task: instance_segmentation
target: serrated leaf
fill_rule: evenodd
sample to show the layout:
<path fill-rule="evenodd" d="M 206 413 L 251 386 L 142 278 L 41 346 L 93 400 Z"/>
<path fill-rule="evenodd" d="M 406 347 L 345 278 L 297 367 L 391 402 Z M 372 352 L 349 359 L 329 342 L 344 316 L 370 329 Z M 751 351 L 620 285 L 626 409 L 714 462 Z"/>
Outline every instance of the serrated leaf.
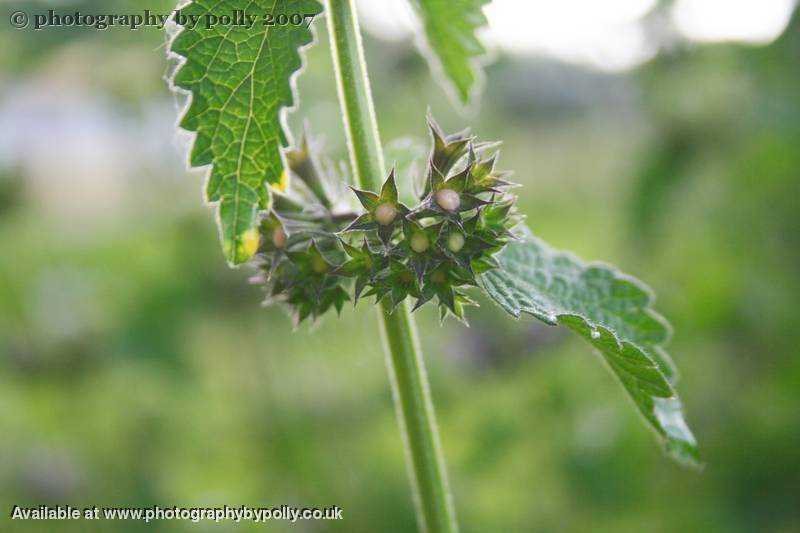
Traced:
<path fill-rule="evenodd" d="M 286 180 L 281 149 L 288 145 L 288 135 L 282 123 L 283 112 L 294 104 L 293 75 L 301 69 L 300 48 L 312 42 L 313 36 L 306 24 L 269 26 L 262 23 L 264 15 L 318 14 L 322 6 L 314 0 L 196 0 L 180 9 L 184 17 L 200 17 L 200 23 L 192 28 L 188 25 L 176 35 L 170 46 L 171 52 L 186 59 L 173 75 L 172 84 L 191 93 L 191 101 L 180 122 L 180 126 L 197 133 L 189 159 L 192 166 L 211 166 L 206 188 L 207 201 L 218 204 L 220 233 L 226 257 L 231 264 L 244 263 L 255 253 L 258 242 L 258 211 L 269 207 L 269 184 L 284 185 Z M 231 15 L 234 9 L 243 10 L 249 15 L 257 15 L 258 19 L 251 27 L 218 24 L 205 30 L 205 14 Z"/>
<path fill-rule="evenodd" d="M 681 405 L 673 386 L 675 376 L 672 363 L 663 347 L 670 337 L 668 322 L 651 308 L 653 297 L 651 291 L 639 281 L 605 264 L 595 263 L 586 264 L 571 254 L 555 251 L 525 229 L 519 241 L 511 241 L 497 256 L 500 267 L 480 275 L 481 285 L 489 296 L 502 308 L 517 318 L 522 313 L 530 314 L 551 325 L 561 324 L 578 333 L 599 350 L 612 372 L 616 375 L 644 418 L 660 437 L 668 454 L 682 463 L 697 466 L 701 463 L 696 442 L 683 417 Z"/>
<path fill-rule="evenodd" d="M 465 105 L 469 102 L 472 91 L 479 79 L 477 59 L 487 53 L 475 34 L 477 28 L 486 25 L 487 21 L 482 11 L 484 5 L 488 4 L 490 0 L 410 0 L 421 20 L 426 43 L 430 53 L 424 53 L 434 71 L 440 71 L 455 91 L 460 102 Z"/>

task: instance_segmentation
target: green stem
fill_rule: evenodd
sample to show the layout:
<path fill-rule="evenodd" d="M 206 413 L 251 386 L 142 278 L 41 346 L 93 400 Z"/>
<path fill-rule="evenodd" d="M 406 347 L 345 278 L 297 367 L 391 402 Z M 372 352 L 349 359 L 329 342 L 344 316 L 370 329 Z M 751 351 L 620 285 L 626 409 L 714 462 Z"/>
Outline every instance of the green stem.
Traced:
<path fill-rule="evenodd" d="M 384 300 L 381 305 L 379 317 L 389 376 L 406 454 L 420 529 L 429 533 L 456 532 L 457 526 L 426 373 L 413 318 L 407 305 L 401 306 L 392 314 L 390 303 Z M 352 0 L 329 0 L 327 14 L 332 53 L 354 180 L 359 187 L 371 190 L 378 190 L 386 174 L 357 19 Z"/>

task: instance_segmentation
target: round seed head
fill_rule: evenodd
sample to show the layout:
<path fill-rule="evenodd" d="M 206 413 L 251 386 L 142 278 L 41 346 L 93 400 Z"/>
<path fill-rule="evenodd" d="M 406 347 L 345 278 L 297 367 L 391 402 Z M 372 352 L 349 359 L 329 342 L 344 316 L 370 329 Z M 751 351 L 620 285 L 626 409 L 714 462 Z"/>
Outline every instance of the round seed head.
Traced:
<path fill-rule="evenodd" d="M 278 226 L 273 230 L 272 239 L 273 244 L 276 248 L 280 249 L 284 248 L 287 240 L 287 236 L 282 227 Z"/>
<path fill-rule="evenodd" d="M 410 246 L 414 252 L 418 253 L 422 253 L 426 251 L 429 247 L 430 243 L 428 237 L 423 233 L 414 233 L 410 239 Z"/>
<path fill-rule="evenodd" d="M 450 233 L 448 237 L 447 244 L 448 248 L 451 252 L 456 253 L 460 251 L 463 247 L 465 243 L 465 237 L 459 231 L 455 231 Z"/>
<path fill-rule="evenodd" d="M 443 209 L 449 211 L 455 211 L 460 205 L 460 195 L 455 191 L 448 188 L 444 188 L 435 193 L 435 202 Z"/>
<path fill-rule="evenodd" d="M 378 206 L 375 210 L 374 215 L 375 220 L 382 226 L 388 226 L 395 220 L 397 213 L 395 206 L 390 203 L 383 203 Z"/>

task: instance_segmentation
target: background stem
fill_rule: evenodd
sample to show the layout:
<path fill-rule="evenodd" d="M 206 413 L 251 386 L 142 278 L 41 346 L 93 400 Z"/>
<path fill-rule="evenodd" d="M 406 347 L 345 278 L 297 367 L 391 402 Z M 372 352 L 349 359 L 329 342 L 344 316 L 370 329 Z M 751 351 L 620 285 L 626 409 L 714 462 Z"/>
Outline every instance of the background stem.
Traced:
<path fill-rule="evenodd" d="M 385 301 L 380 306 L 379 317 L 390 382 L 404 444 L 420 529 L 433 533 L 458 531 L 426 373 L 413 318 L 406 303 L 400 306 L 391 314 L 391 304 Z M 332 53 L 349 152 L 355 183 L 361 188 L 377 191 L 386 175 L 382 151 L 367 74 L 358 22 L 352 0 L 329 0 L 327 14 Z"/>

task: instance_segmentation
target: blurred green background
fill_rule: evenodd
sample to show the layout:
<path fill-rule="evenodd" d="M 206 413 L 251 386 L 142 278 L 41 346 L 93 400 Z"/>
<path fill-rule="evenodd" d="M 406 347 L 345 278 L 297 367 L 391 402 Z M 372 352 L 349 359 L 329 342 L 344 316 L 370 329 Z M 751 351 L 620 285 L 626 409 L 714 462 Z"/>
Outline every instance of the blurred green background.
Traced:
<path fill-rule="evenodd" d="M 409 42 L 388 43 L 366 36 L 367 56 L 383 140 L 426 136 L 424 115 L 428 106 L 448 132 L 472 124 L 476 135 L 504 141 L 500 162 L 521 183 L 520 204 L 531 228 L 549 243 L 589 259 L 604 259 L 645 280 L 659 294 L 658 308 L 676 328 L 670 350 L 683 376 L 678 386 L 708 465 L 703 473 L 684 470 L 665 458 L 610 374 L 583 341 L 528 319 L 513 322 L 488 303 L 470 313 L 471 329 L 450 321 L 440 328 L 434 309 L 417 312 L 458 513 L 464 532 L 519 531 L 700 532 L 800 532 L 800 75 L 800 18 L 796 14 L 784 34 L 768 45 L 672 43 L 644 65 L 626 72 L 608 73 L 533 56 L 500 54 L 489 68 L 480 112 L 471 120 L 458 116 Z M 0 512 L 2 531 L 128 531 L 145 526 L 135 522 L 21 523 L 8 520 L 12 505 L 341 506 L 344 522 L 241 524 L 242 531 L 414 531 L 414 513 L 373 311 L 367 302 L 295 332 L 281 308 L 261 308 L 259 289 L 248 284 L 249 271 L 226 268 L 210 211 L 201 204 L 203 173 L 184 170 L 185 139 L 173 128 L 182 103 L 167 91 L 164 34 L 154 29 L 15 31 L 6 22 L 13 9 L 44 10 L 50 3 L 6 2 L 0 38 Z M 289 120 L 296 134 L 305 119 L 323 138 L 330 158 L 346 158 L 324 24 L 316 24 L 319 38 L 299 83 L 302 106 Z M 57 9 L 123 13 L 143 9 L 133 0 L 109 3 L 64 1 Z M 227 531 L 232 525 L 159 521 L 148 526 L 151 531 Z M 167 13 L 173 2 L 158 0 L 145 7 Z"/>

